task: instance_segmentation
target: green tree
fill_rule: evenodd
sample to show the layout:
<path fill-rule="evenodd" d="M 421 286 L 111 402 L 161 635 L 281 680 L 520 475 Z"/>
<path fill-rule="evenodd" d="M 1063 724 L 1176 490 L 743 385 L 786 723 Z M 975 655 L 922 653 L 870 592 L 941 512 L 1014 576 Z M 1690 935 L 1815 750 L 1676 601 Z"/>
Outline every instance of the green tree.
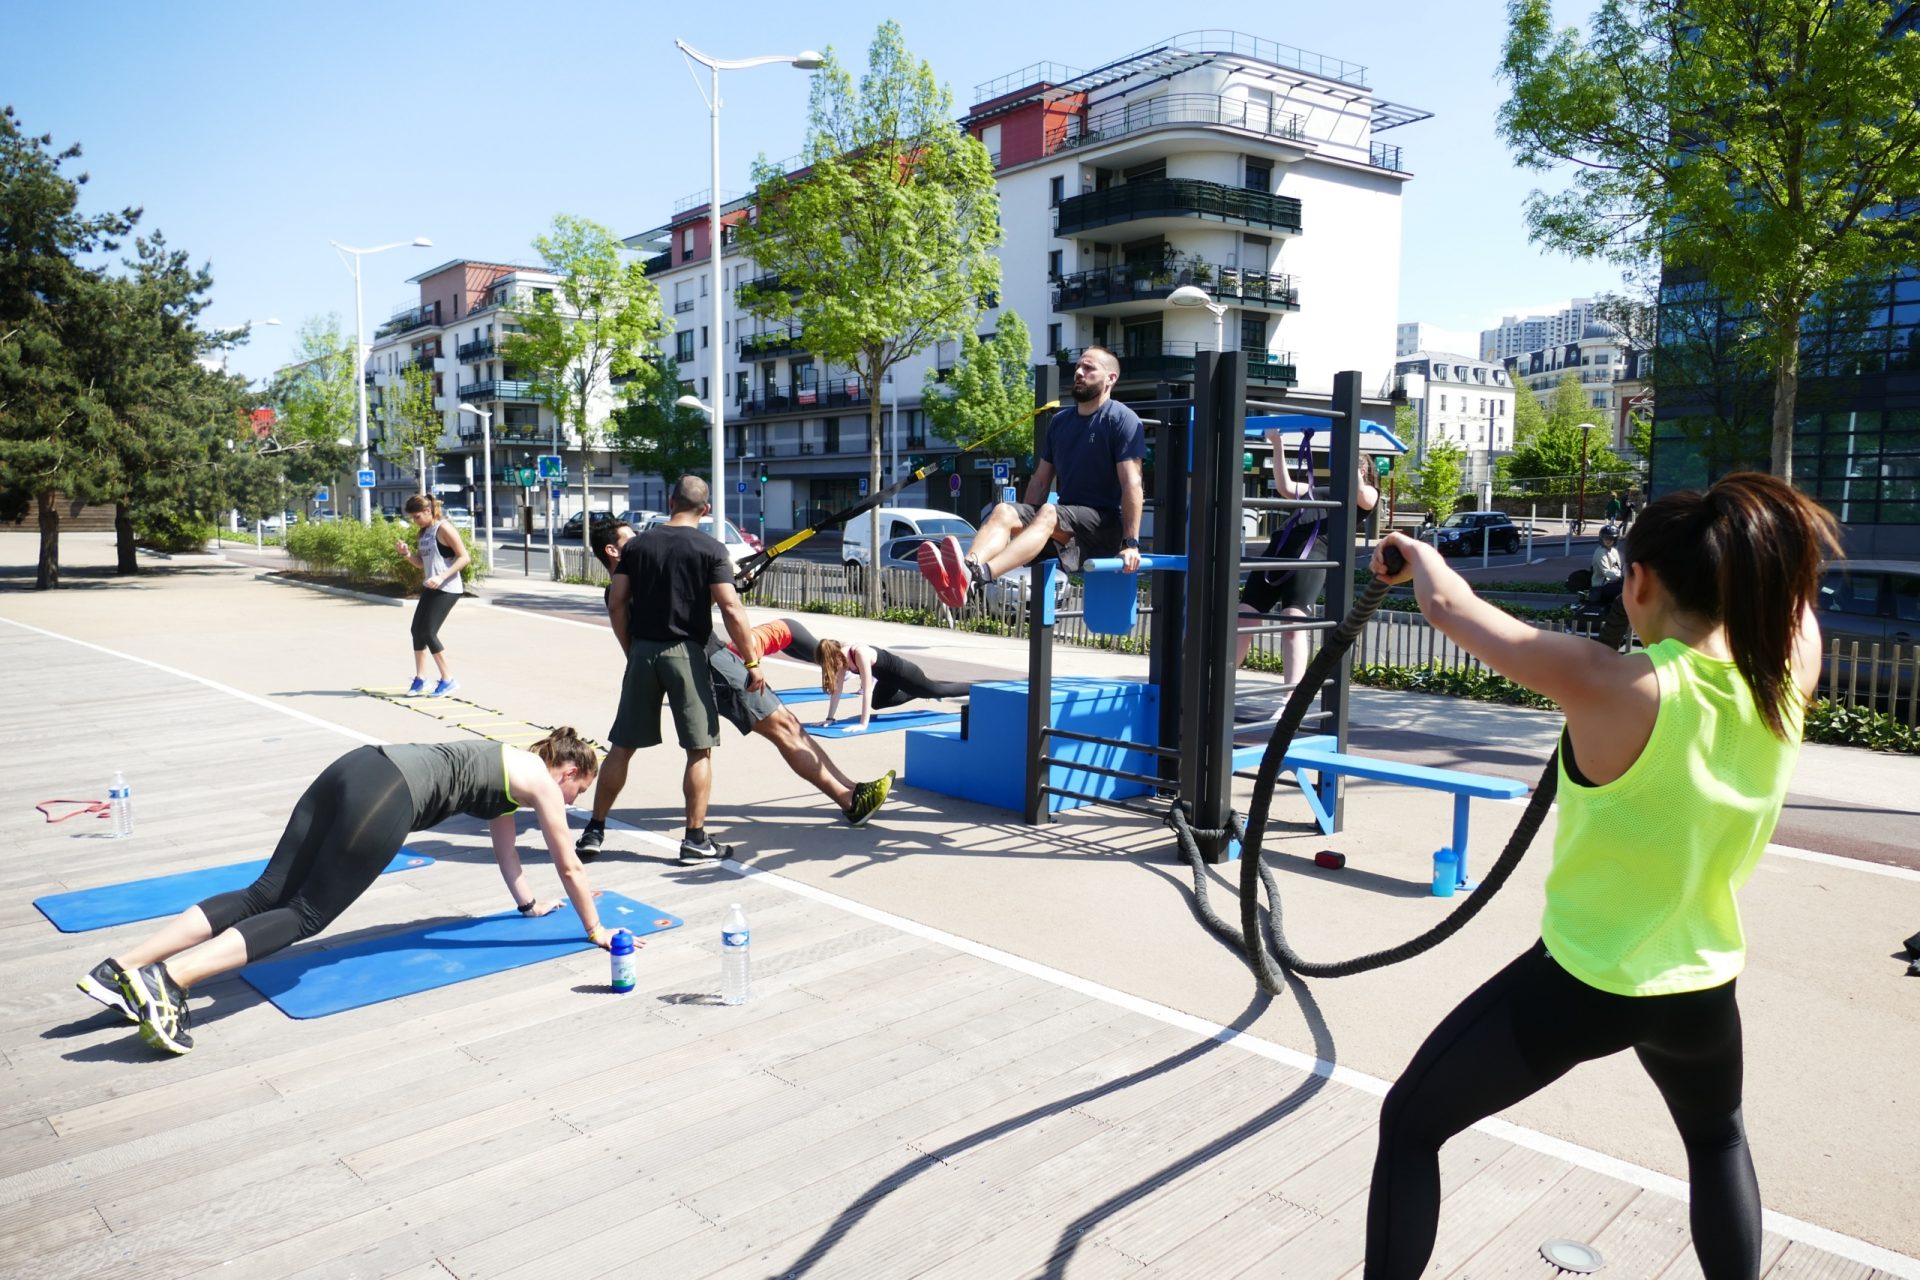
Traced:
<path fill-rule="evenodd" d="M 1431 514 L 1434 524 L 1442 523 L 1453 513 L 1460 495 L 1464 472 L 1465 450 L 1460 443 L 1443 437 L 1428 444 L 1417 468 L 1410 477 L 1409 494 Z"/>
<path fill-rule="evenodd" d="M 984 340 L 970 331 L 962 335 L 959 354 L 944 384 L 930 368 L 923 381 L 922 408 L 934 433 L 965 449 L 991 434 L 996 452 L 1032 454 L 1034 441 L 1032 355 L 1029 331 L 1017 312 L 1009 309 L 1001 311 L 997 331 Z"/>
<path fill-rule="evenodd" d="M 382 388 L 380 410 L 381 416 L 380 451 L 395 466 L 417 472 L 418 490 L 422 495 L 428 493 L 429 479 L 440 452 L 440 441 L 445 428 L 443 415 L 435 405 L 432 374 L 414 364 L 407 364 Z"/>
<path fill-rule="evenodd" d="M 1501 73 L 1513 90 L 1500 113 L 1500 131 L 1521 165 L 1545 172 L 1569 163 L 1574 173 L 1565 190 L 1531 194 L 1526 212 L 1533 239 L 1572 254 L 1638 263 L 1658 254 L 1670 273 L 1698 283 L 1702 295 L 1746 321 L 1772 381 L 1770 460 L 1773 473 L 1790 480 L 1804 319 L 1815 300 L 1853 280 L 1885 279 L 1920 257 L 1920 217 L 1896 216 L 1920 189 L 1920 38 L 1913 33 L 1911 7 L 1893 0 L 1602 0 L 1585 33 L 1554 29 L 1552 0 L 1511 0 Z"/>
<path fill-rule="evenodd" d="M 669 489 L 682 475 L 703 473 L 711 467 L 711 431 L 705 413 L 675 403 L 684 390 L 677 362 L 667 357 L 662 372 L 646 395 L 615 411 L 610 424 L 611 442 L 635 473 L 658 476 Z"/>
<path fill-rule="evenodd" d="M 1534 436 L 1547 424 L 1547 413 L 1530 387 L 1519 375 L 1512 377 L 1515 398 L 1512 440 L 1516 448 Z"/>
<path fill-rule="evenodd" d="M 554 218 L 550 233 L 535 237 L 534 248 L 560 281 L 554 291 L 537 293 L 531 308 L 518 316 L 523 332 L 506 336 L 502 356 L 530 373 L 539 394 L 565 429 L 577 434 L 582 451 L 581 484 L 583 512 L 591 513 L 591 451 L 605 444 L 603 426 L 615 406 L 646 396 L 662 374 L 649 358 L 669 331 L 655 284 L 646 277 L 644 260 L 623 256 L 623 245 L 607 227 L 587 219 L 561 213 Z M 557 538 L 550 539 L 553 576 L 560 575 Z M 588 555 L 591 518 L 584 518 L 581 531 L 583 552 Z"/>
<path fill-rule="evenodd" d="M 106 501 L 119 483 L 112 446 L 116 428 L 111 412 L 81 375 L 73 352 L 85 336 L 81 326 L 104 308 L 82 304 L 100 286 L 101 276 L 81 263 L 83 255 L 117 249 L 116 238 L 129 232 L 141 214 L 136 208 L 101 214 L 81 213 L 79 196 L 88 175 L 67 176 L 62 168 L 81 154 L 77 144 L 56 151 L 51 135 L 27 136 L 10 106 L 0 113 L 0 519 L 17 520 L 36 509 L 40 535 L 35 584 L 39 590 L 59 586 L 59 497 L 80 501 Z"/>
<path fill-rule="evenodd" d="M 971 332 L 999 290 L 998 203 L 991 162 L 983 145 L 956 125 L 951 93 L 937 83 L 930 65 L 912 58 L 898 22 L 882 22 L 868 51 L 868 68 L 858 85 L 831 48 L 813 79 L 802 175 L 794 178 L 763 161 L 755 166 L 757 216 L 741 226 L 740 243 L 763 269 L 777 275 L 783 288 L 754 295 L 747 306 L 770 319 L 801 318 L 807 350 L 857 375 L 869 403 L 869 483 L 877 493 L 880 483 L 882 406 L 877 393 L 889 371 L 939 339 Z M 868 575 L 868 607 L 878 612 L 879 574 Z M 871 538 L 879 543 L 879 517 L 874 512 Z"/>
<path fill-rule="evenodd" d="M 1589 492 L 1628 484 L 1633 471 L 1606 445 L 1606 423 L 1595 423 L 1577 374 L 1567 372 L 1556 387 L 1541 425 L 1504 460 L 1504 473 L 1511 485 L 1522 494 L 1562 494 L 1576 492 L 1584 469 Z M 1591 423 L 1602 436 L 1597 444 L 1581 425 Z"/>

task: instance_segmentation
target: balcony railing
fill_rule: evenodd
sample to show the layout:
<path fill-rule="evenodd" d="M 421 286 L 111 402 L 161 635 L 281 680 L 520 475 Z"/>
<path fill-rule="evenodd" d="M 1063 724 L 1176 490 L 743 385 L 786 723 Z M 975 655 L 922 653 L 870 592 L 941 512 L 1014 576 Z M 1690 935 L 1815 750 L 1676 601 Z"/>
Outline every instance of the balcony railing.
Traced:
<path fill-rule="evenodd" d="M 1278 140 L 1297 141 L 1302 137 L 1302 117 L 1239 97 L 1205 94 L 1170 94 L 1079 117 L 1072 117 L 1050 129 L 1043 145 L 1045 155 L 1059 150 L 1098 144 L 1156 128 L 1179 126 L 1219 126 L 1237 128 Z"/>
<path fill-rule="evenodd" d="M 1174 289 L 1192 284 L 1225 304 L 1293 311 L 1299 310 L 1297 282 L 1289 275 L 1254 271 L 1188 258 L 1177 258 L 1170 262 L 1152 265 L 1124 265 L 1070 274 L 1057 281 L 1053 288 L 1053 311 L 1062 312 L 1134 302 L 1164 300 Z"/>
<path fill-rule="evenodd" d="M 802 340 L 802 329 L 795 325 L 758 334 L 743 335 L 736 343 L 740 358 L 744 360 L 767 358 L 804 351 Z"/>
<path fill-rule="evenodd" d="M 779 384 L 764 387 L 744 397 L 736 397 L 736 413 L 742 416 L 779 414 L 867 404 L 870 398 L 859 379 L 843 378 L 798 386 Z"/>
<path fill-rule="evenodd" d="M 539 290 L 521 289 L 488 296 L 470 307 L 468 315 L 495 308 L 502 308 L 512 311 L 533 311 L 535 297 L 543 293 L 551 296 L 553 290 Z"/>
<path fill-rule="evenodd" d="M 1191 341 L 1164 341 L 1156 346 L 1138 347 L 1118 353 L 1122 381 L 1178 380 L 1192 378 L 1197 351 L 1212 349 L 1210 345 Z M 1242 353 L 1246 362 L 1248 382 L 1271 386 L 1294 386 L 1297 382 L 1297 370 L 1291 352 L 1250 351 Z M 1083 349 L 1073 349 L 1059 353 L 1056 358 L 1060 364 L 1070 367 L 1078 361 Z"/>
<path fill-rule="evenodd" d="M 535 382 L 519 380 L 486 380 L 463 385 L 459 390 L 459 398 L 463 401 L 485 401 L 490 400 L 513 401 L 539 401 Z"/>
<path fill-rule="evenodd" d="M 1297 199 L 1207 181 L 1188 179 L 1155 179 L 1128 183 L 1064 200 L 1056 209 L 1056 235 L 1066 237 L 1105 226 L 1167 218 L 1180 219 L 1195 218 L 1293 233 L 1302 231 L 1302 203 Z"/>
<path fill-rule="evenodd" d="M 456 358 L 463 362 L 472 362 L 490 358 L 498 353 L 498 347 L 493 337 L 460 344 L 456 349 Z"/>
<path fill-rule="evenodd" d="M 1402 147 L 1395 145 L 1373 142 L 1370 146 L 1370 164 L 1374 167 L 1400 172 L 1406 172 L 1402 163 Z"/>
<path fill-rule="evenodd" d="M 397 312 L 377 328 L 374 336 L 376 340 L 440 323 L 439 303 L 434 303 Z"/>
<path fill-rule="evenodd" d="M 778 275 L 773 273 L 767 273 L 742 282 L 736 289 L 736 302 L 743 306 L 747 306 L 758 296 L 779 292 L 786 288 L 782 284 Z"/>
<path fill-rule="evenodd" d="M 645 273 L 649 275 L 655 275 L 670 268 L 673 264 L 673 250 L 669 250 L 656 254 L 646 259 L 643 265 Z"/>

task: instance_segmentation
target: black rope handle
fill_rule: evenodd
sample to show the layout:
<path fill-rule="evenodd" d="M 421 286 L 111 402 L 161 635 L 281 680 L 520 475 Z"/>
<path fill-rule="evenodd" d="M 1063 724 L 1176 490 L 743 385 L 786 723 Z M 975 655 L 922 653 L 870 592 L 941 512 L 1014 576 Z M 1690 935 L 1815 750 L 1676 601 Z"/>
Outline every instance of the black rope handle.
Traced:
<path fill-rule="evenodd" d="M 1499 857 L 1478 888 L 1442 920 L 1417 937 L 1393 947 L 1337 962 L 1308 961 L 1286 941 L 1280 895 L 1262 849 L 1273 793 L 1287 750 L 1321 689 L 1390 588 L 1378 578 L 1365 587 L 1348 614 L 1321 647 L 1293 691 L 1271 735 L 1256 778 L 1249 820 L 1243 829 L 1235 814 L 1224 831 L 1209 834 L 1241 839 L 1240 929 L 1233 928 L 1211 908 L 1196 834 L 1179 802 L 1172 805 L 1168 820 L 1194 875 L 1194 908 L 1205 926 L 1244 954 L 1262 990 L 1274 995 L 1283 991 L 1287 972 L 1309 977 L 1345 977 L 1413 958 L 1440 944 L 1468 923 L 1506 882 L 1531 844 L 1555 796 L 1558 772 L 1557 750 L 1550 756 L 1520 821 Z M 1261 938 L 1259 889 L 1266 887 L 1271 954 Z M 1391 545 L 1382 551 L 1391 572 L 1399 572 L 1404 559 Z"/>

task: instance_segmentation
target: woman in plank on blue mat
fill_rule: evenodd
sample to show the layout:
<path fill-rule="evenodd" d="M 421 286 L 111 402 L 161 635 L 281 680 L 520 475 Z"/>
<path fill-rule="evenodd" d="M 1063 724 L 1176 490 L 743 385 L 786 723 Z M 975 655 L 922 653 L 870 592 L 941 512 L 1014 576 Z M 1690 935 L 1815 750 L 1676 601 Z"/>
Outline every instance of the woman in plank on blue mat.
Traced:
<path fill-rule="evenodd" d="M 834 724 L 846 677 L 851 673 L 859 682 L 860 719 L 849 731 L 866 731 L 873 712 L 920 699 L 944 699 L 969 697 L 971 686 L 964 682 L 934 681 L 914 663 L 877 646 L 826 639 L 817 642 L 818 661 L 822 671 L 822 688 L 831 696 L 824 724 Z"/>
<path fill-rule="evenodd" d="M 1666 1104 L 1687 1152 L 1693 1245 L 1708 1280 L 1759 1275 L 1763 1209 L 1742 1116 L 1743 1046 L 1735 986 L 1747 953 L 1736 893 L 1753 872 L 1780 815 L 1821 661 L 1816 605 L 1823 556 L 1839 550 L 1833 516 L 1772 475 L 1738 473 L 1701 492 L 1670 493 L 1645 508 L 1625 555 L 1622 600 L 1646 650 L 1624 655 L 1580 637 L 1539 630 L 1480 600 L 1435 548 L 1392 533 L 1375 552 L 1372 572 L 1388 582 L 1412 580 L 1422 613 L 1443 633 L 1505 677 L 1553 698 L 1564 710 L 1556 792 L 1559 816 L 1538 942 L 1467 998 L 1427 1038 L 1384 1101 L 1367 1217 L 1365 1277 L 1386 1280 L 1423 1275 L 1432 1250 L 1441 1202 L 1439 1147 L 1453 1135 L 1539 1091 L 1579 1064 L 1632 1048 Z M 1391 545 L 1406 559 L 1403 571 L 1388 573 L 1383 552 Z"/>
<path fill-rule="evenodd" d="M 532 809 L 565 891 L 594 945 L 607 947 L 611 933 L 601 925 L 584 869 L 573 851 L 565 810 L 593 781 L 599 769 L 595 749 L 570 728 L 558 728 L 526 751 L 489 740 L 357 747 L 327 767 L 299 799 L 268 865 L 251 887 L 209 898 L 182 913 L 139 945 L 102 961 L 78 981 L 81 991 L 139 1023 L 142 1037 L 154 1046 L 179 1055 L 192 1049 L 187 995 L 197 983 L 252 963 L 322 931 L 373 884 L 412 832 L 433 828 L 457 814 L 488 820 L 494 856 L 518 911 L 525 916 L 546 915 L 562 905 L 558 899 L 538 900 L 527 882 L 516 845 L 515 809 Z"/>

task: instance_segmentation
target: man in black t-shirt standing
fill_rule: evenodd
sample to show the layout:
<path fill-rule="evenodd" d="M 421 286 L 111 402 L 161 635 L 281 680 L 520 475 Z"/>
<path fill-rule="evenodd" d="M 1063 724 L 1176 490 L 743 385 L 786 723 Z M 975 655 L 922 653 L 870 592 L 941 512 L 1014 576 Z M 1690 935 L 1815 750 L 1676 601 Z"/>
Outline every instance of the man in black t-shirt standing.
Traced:
<path fill-rule="evenodd" d="M 1086 347 L 1075 368 L 1072 394 L 1077 404 L 1053 416 L 1038 447 L 1038 463 L 1023 503 L 996 504 L 964 555 L 955 537 L 926 541 L 919 550 L 919 567 L 943 602 L 955 610 L 963 606 L 972 588 L 1048 554 L 1057 555 L 1064 570 L 1076 573 L 1087 560 L 1119 555 L 1128 573 L 1137 570 L 1143 496 L 1144 429 L 1132 409 L 1110 397 L 1121 371 L 1117 357 L 1102 347 Z M 1046 503 L 1057 476 L 1058 504 Z"/>
<path fill-rule="evenodd" d="M 720 742 L 720 716 L 704 649 L 713 629 L 712 608 L 717 605 L 747 670 L 748 688 L 756 692 L 765 686 L 750 624 L 733 584 L 732 564 L 721 542 L 698 527 L 710 509 L 708 484 L 692 475 L 680 477 L 670 496 L 668 522 L 626 542 L 614 572 L 608 599 L 610 621 L 628 660 L 619 707 L 609 738 L 612 748 L 600 771 L 590 825 L 602 825 L 624 783 L 633 752 L 662 742 L 661 701 L 669 706 L 686 760 L 683 782 L 687 831 L 679 849 L 681 863 L 711 862 L 726 857 L 729 850 L 709 840 L 703 826 L 711 787 L 711 750 Z"/>

